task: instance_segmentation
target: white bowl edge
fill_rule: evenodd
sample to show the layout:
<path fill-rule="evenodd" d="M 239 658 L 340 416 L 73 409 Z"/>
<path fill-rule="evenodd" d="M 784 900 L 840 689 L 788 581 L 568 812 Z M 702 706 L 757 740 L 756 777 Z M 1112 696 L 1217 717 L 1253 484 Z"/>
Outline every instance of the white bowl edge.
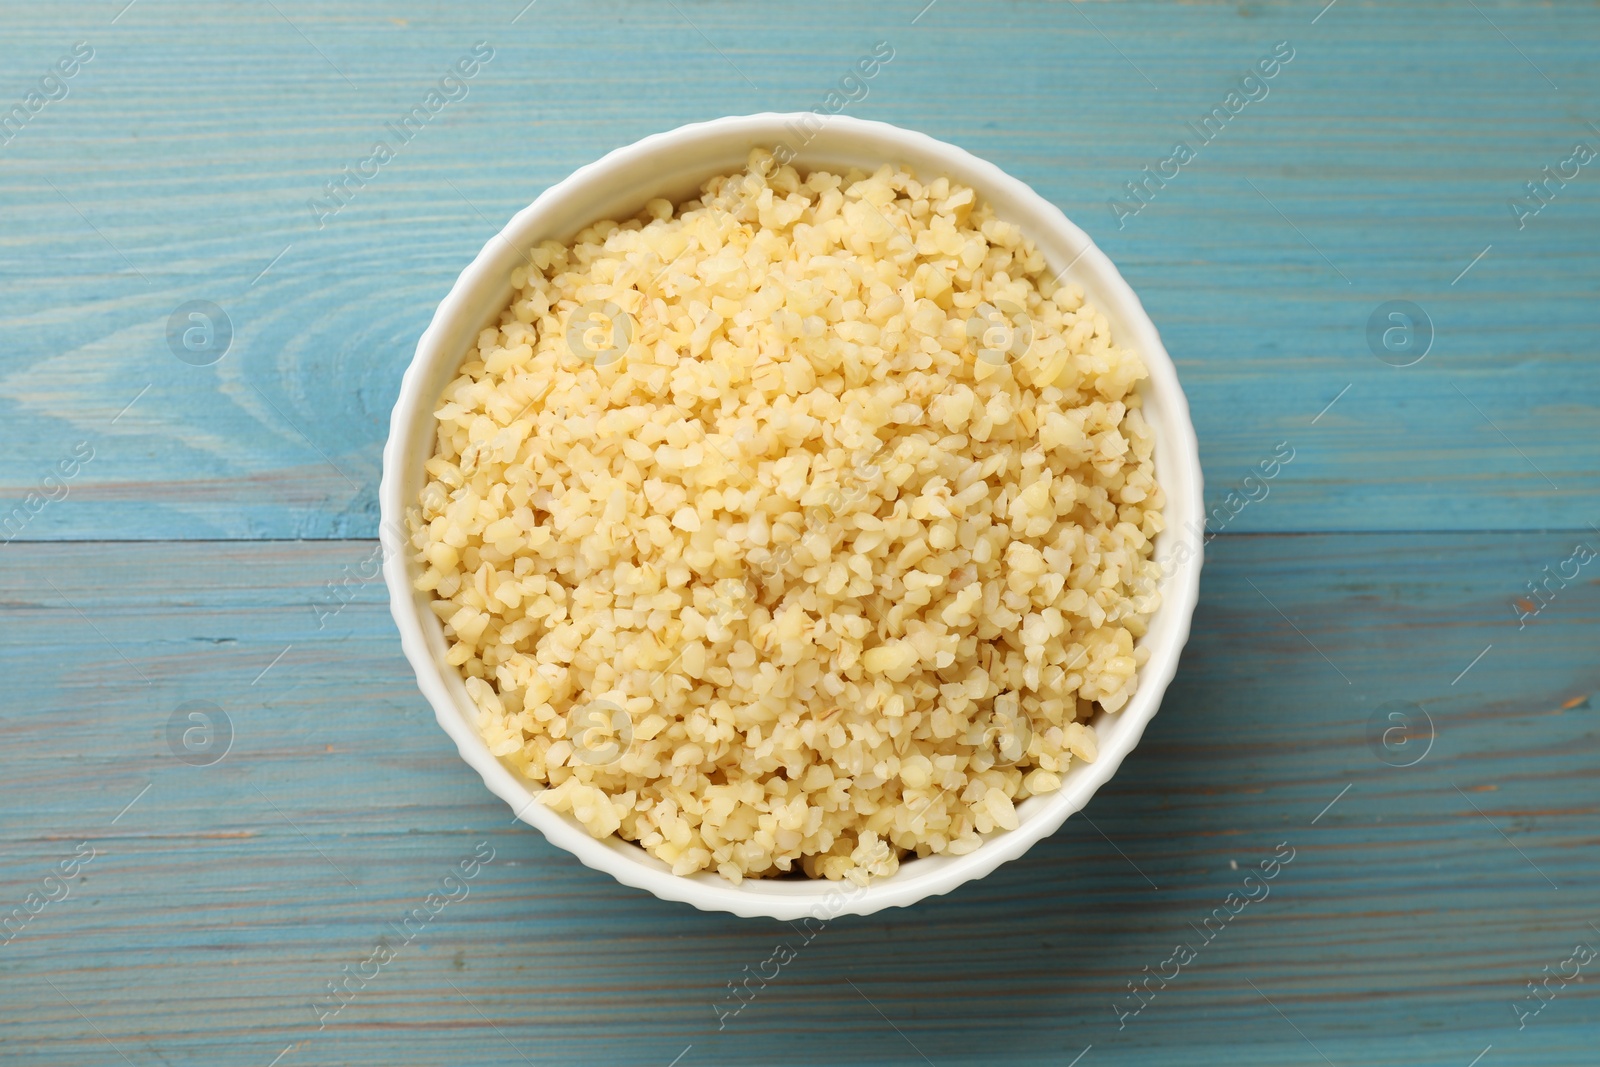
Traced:
<path fill-rule="evenodd" d="M 927 896 L 944 894 L 1018 857 L 1083 807 L 1136 745 L 1174 675 L 1198 598 L 1203 547 L 1202 482 L 1196 437 L 1176 371 L 1138 297 L 1088 236 L 1024 183 L 958 147 L 881 122 L 833 115 L 806 141 L 795 132 L 816 115 L 765 113 L 686 125 L 619 148 L 546 190 L 488 241 L 441 302 L 404 374 L 385 447 L 380 488 L 380 531 L 391 610 L 420 689 L 464 759 L 517 815 L 585 864 L 662 898 L 746 917 L 827 919 L 909 905 Z M 1059 273 L 1064 266 L 1111 322 L 1117 343 L 1141 354 L 1150 376 L 1141 386 L 1146 416 L 1156 436 L 1156 474 L 1166 496 L 1167 527 L 1154 543 L 1157 559 L 1188 537 L 1191 554 L 1161 585 L 1162 600 L 1140 645 L 1151 650 L 1134 697 L 1118 713 L 1096 717 L 1100 753 L 1094 764 L 1073 763 L 1059 792 L 1023 802 L 1018 829 L 989 835 L 974 853 L 910 860 L 894 875 L 863 886 L 818 880 L 748 879 L 737 887 L 712 871 L 684 878 L 631 842 L 593 839 L 577 822 L 538 803 L 536 790 L 491 755 L 474 726 L 475 707 L 456 670 L 444 663 L 446 644 L 442 625 L 413 587 L 414 573 L 403 535 L 406 508 L 420 490 L 422 461 L 432 452 L 434 405 L 479 329 L 495 320 L 510 296 L 509 276 L 527 246 L 547 238 L 566 239 L 598 218 L 628 218 L 653 195 L 683 200 L 704 178 L 741 169 L 749 147 L 799 141 L 795 164 L 803 168 L 905 164 L 925 178 L 942 174 L 974 187 L 999 216 L 1018 223 Z"/>

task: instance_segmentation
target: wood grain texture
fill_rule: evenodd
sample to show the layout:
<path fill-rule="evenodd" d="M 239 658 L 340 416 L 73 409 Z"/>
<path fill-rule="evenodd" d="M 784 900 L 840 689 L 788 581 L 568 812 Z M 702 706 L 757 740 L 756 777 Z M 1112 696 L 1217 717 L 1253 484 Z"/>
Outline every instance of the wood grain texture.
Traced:
<path fill-rule="evenodd" d="M 1340 2 L 1312 23 L 1321 4 L 968 2 L 812 5 L 764 10 L 727 2 L 540 4 L 505 3 L 176 3 L 142 0 L 121 15 L 111 1 L 70 7 L 0 3 L 5 99 L 20 98 L 76 40 L 90 41 L 96 57 L 0 153 L 0 273 L 9 295 L 0 311 L 0 411 L 11 445 L 0 465 L 0 498 L 22 498 L 77 441 L 92 441 L 97 455 L 65 500 L 35 517 L 26 538 L 123 539 L 372 536 L 379 455 L 399 374 L 434 306 L 462 267 L 510 214 L 578 166 L 650 132 L 723 114 L 814 107 L 876 40 L 896 51 L 851 113 L 903 123 L 965 146 L 1031 183 L 1100 241 L 1144 299 L 1178 364 L 1195 411 L 1208 483 L 1216 500 L 1284 439 L 1298 454 L 1266 503 L 1236 517 L 1233 531 L 1581 528 L 1600 489 L 1600 366 L 1594 358 L 1600 181 L 1589 166 L 1520 230 L 1506 203 L 1583 139 L 1600 149 L 1600 9 L 1587 5 Z M 320 230 L 307 206 L 478 39 L 497 51 L 471 85 Z M 1296 54 L 1256 100 L 1122 228 L 1107 203 L 1197 123 L 1280 40 Z M 1367 350 L 1366 323 L 1379 304 L 1402 298 L 1423 306 L 1437 332 L 1431 353 L 1412 368 L 1387 367 Z M 188 367 L 169 353 L 164 328 L 175 307 L 200 298 L 224 307 L 236 331 L 231 351 L 215 367 Z"/>
<path fill-rule="evenodd" d="M 1593 981 L 1569 985 L 1518 1029 L 1528 984 L 1600 938 L 1600 737 L 1595 722 L 1600 596 L 1592 563 L 1523 629 L 1513 602 L 1600 524 L 1600 161 L 1585 167 L 1520 227 L 1507 203 L 1584 141 L 1600 150 L 1600 5 L 1531 2 L 1086 2 L 959 0 L 767 6 L 708 0 L 495 3 L 109 0 L 63 6 L 0 2 L 0 118 L 81 40 L 95 55 L 0 151 L 0 524 L 81 444 L 94 455 L 0 550 L 0 1064 L 186 1065 L 747 1064 L 1564 1065 L 1594 1062 L 1600 1014 Z M 1209 547 L 1202 602 L 1181 671 L 1146 739 L 1083 816 L 993 876 L 913 909 L 833 922 L 820 932 L 699 912 L 620 887 L 518 825 L 458 758 L 416 690 L 376 583 L 338 610 L 328 590 L 371 553 L 380 452 L 401 370 L 440 297 L 504 219 L 579 166 L 651 132 L 724 114 L 812 108 L 877 40 L 896 53 L 850 113 L 918 128 L 987 157 L 1055 202 L 1114 258 L 1163 332 L 1193 406 L 1212 505 L 1283 441 L 1296 457 Z M 496 57 L 347 207 L 319 228 L 307 204 L 480 39 Z M 1296 55 L 1257 99 L 1122 226 L 1109 205 L 1282 40 Z M 483 842 L 495 857 L 322 1028 L 313 1005 Z M 1129 985 L 1167 960 L 1282 842 L 1295 860 L 1134 1017 Z M 1436 332 L 1425 360 L 1397 369 L 1368 349 L 1368 317 L 1391 299 L 1420 304 Z M 168 349 L 167 318 L 192 299 L 221 305 L 235 334 L 219 363 L 190 367 Z M 203 767 L 176 758 L 197 701 L 231 737 L 226 756 Z M 800 953 L 720 1030 L 731 983 L 760 970 L 781 941 Z M 1374 743 L 1395 709 L 1433 726 L 1425 758 Z"/>
<path fill-rule="evenodd" d="M 1572 984 L 1519 1032 L 1512 1006 L 1547 963 L 1554 970 L 1577 942 L 1600 944 L 1595 877 L 1600 751 L 1593 700 L 1600 587 L 1586 573 L 1520 632 L 1508 604 L 1529 576 L 1572 553 L 1565 534 L 1227 536 L 1214 543 L 1193 639 L 1174 687 L 1142 744 L 1086 812 L 1017 863 L 916 909 L 831 923 L 720 1033 L 726 986 L 801 934 L 783 924 L 703 914 L 616 885 L 517 825 L 460 760 L 416 692 L 376 584 L 318 629 L 313 604 L 324 581 L 372 550 L 366 542 L 9 545 L 1 595 L 0 666 L 12 689 L 0 717 L 9 801 L 0 812 L 0 905 L 15 907 L 82 841 L 97 851 L 68 897 L 50 904 L 0 951 L 0 1059 L 9 1064 L 104 1063 L 169 1064 L 288 1064 L 667 1064 L 692 1043 L 681 1064 L 921 1064 L 957 1064 L 1063 1064 L 1091 1043 L 1090 1064 L 1415 1064 L 1463 1067 L 1489 1043 L 1496 1063 L 1588 1063 L 1600 1008 L 1592 983 Z M 311 1005 L 482 841 L 496 853 L 470 886 L 320 1031 Z M 1120 1032 L 1112 1004 L 1147 965 L 1155 970 L 1281 841 L 1296 853 L 1272 884 Z M 1433 746 L 1414 767 L 1390 767 L 1367 742 L 1367 720 L 1392 699 L 1414 701 L 1432 717 Z M 233 724 L 232 751 L 211 767 L 174 759 L 165 725 L 181 703 L 211 701 Z"/>

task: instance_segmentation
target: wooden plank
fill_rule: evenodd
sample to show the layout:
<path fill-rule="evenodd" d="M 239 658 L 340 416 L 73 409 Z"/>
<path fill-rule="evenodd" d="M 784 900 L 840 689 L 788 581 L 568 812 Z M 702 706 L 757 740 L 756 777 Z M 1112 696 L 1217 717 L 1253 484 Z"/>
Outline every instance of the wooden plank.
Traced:
<path fill-rule="evenodd" d="M 1588 167 L 1521 229 L 1506 203 L 1583 138 L 1598 148 L 1600 10 L 1591 5 L 1338 2 L 1245 4 L 845 3 L 758 12 L 727 0 L 666 5 L 539 3 L 513 22 L 519 5 L 173 3 L 65 9 L 1 3 L 6 101 L 20 98 L 78 40 L 91 42 L 95 57 L 0 152 L 0 275 L 9 293 L 0 313 L 0 416 L 8 430 L 0 493 L 8 513 L 81 441 L 96 450 L 66 498 L 33 516 L 26 539 L 318 538 L 372 535 L 379 453 L 400 372 L 434 305 L 473 253 L 511 213 L 582 163 L 647 133 L 721 114 L 814 107 L 876 40 L 896 51 L 851 113 L 898 122 L 962 144 L 1032 183 L 1101 241 L 1145 300 L 1177 359 L 1193 404 L 1215 502 L 1283 440 L 1297 452 L 1266 501 L 1232 518 L 1230 531 L 1581 528 L 1600 489 L 1600 365 L 1593 359 L 1600 206 Z M 497 50 L 461 102 L 450 105 L 321 230 L 306 205 L 479 39 Z M 1121 227 L 1107 203 L 1228 94 L 1243 71 L 1286 39 L 1296 51 L 1269 88 Z M 1368 317 L 1391 299 L 1423 306 L 1437 335 L 1427 359 L 1403 370 L 1383 364 L 1367 348 Z M 165 341 L 168 316 L 191 299 L 221 305 L 235 329 L 231 350 L 213 367 L 179 363 Z"/>
<path fill-rule="evenodd" d="M 1575 534 L 1226 536 L 1213 543 L 1197 625 L 1176 684 L 1142 745 L 1088 811 L 1023 859 L 945 898 L 804 934 L 782 924 L 703 914 L 619 887 L 517 825 L 459 760 L 415 691 L 375 583 L 317 629 L 323 587 L 372 551 L 371 542 L 9 545 L 0 577 L 0 664 L 11 698 L 1 703 L 0 911 L 22 905 L 75 850 L 95 850 L 64 898 L 48 904 L 0 948 L 0 1058 L 9 1063 L 196 1063 L 249 1065 L 506 1063 L 719 1064 L 1065 1064 L 1093 1044 L 1082 1064 L 1406 1064 L 1463 1067 L 1490 1044 L 1490 1063 L 1568 1064 L 1591 1059 L 1598 1003 L 1592 982 L 1568 986 L 1519 1032 L 1513 1008 L 1546 964 L 1555 971 L 1579 941 L 1600 946 L 1594 895 L 1600 752 L 1593 699 L 1600 590 L 1587 569 L 1520 631 L 1510 600 L 1572 553 Z M 482 841 L 495 858 L 320 1031 L 312 1003 L 398 924 Z M 210 701 L 232 722 L 232 750 L 210 767 L 174 759 L 166 723 L 186 701 Z M 1414 701 L 1430 714 L 1436 735 L 1421 761 L 1368 746 L 1367 721 L 1388 700 Z M 1203 942 L 1196 929 L 1282 841 L 1295 852 L 1261 899 Z M 1198 956 L 1119 1031 L 1114 1002 L 1186 940 Z M 719 1032 L 728 983 L 760 969 L 781 940 L 800 954 Z"/>

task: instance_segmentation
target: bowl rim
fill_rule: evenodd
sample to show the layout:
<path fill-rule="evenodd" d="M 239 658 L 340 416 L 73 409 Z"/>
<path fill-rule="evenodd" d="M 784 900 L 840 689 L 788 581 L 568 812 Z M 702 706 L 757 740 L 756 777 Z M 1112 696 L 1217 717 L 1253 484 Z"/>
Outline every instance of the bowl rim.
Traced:
<path fill-rule="evenodd" d="M 441 300 L 403 375 L 382 457 L 379 536 L 391 612 L 420 690 L 463 758 L 516 815 L 586 865 L 660 898 L 746 917 L 829 920 L 843 914 L 866 914 L 946 893 L 1020 856 L 1085 806 L 1137 744 L 1171 682 L 1190 631 L 1203 559 L 1203 487 L 1196 433 L 1176 370 L 1139 298 L 1107 256 L 1058 208 L 1020 180 L 958 146 L 888 123 L 842 115 L 825 116 L 821 129 L 842 129 L 883 144 L 887 162 L 899 148 L 953 161 L 965 182 L 974 174 L 986 191 L 1024 202 L 1079 253 L 1060 273 L 1079 265 L 1102 299 L 1109 296 L 1120 308 L 1113 320 L 1125 344 L 1132 336 L 1150 374 L 1140 388 L 1159 393 L 1163 416 L 1152 428 L 1172 441 L 1171 454 L 1156 474 L 1163 489 L 1181 482 L 1192 486 L 1181 512 L 1174 493 L 1167 493 L 1167 531 L 1193 538 L 1192 553 L 1162 580 L 1159 614 L 1172 613 L 1176 623 L 1139 671 L 1139 689 L 1118 715 L 1128 724 L 1060 789 L 1022 819 L 1017 829 L 988 834 L 980 847 L 965 855 L 908 861 L 896 875 L 860 887 L 848 882 L 749 879 L 737 886 L 713 871 L 680 877 L 632 842 L 592 838 L 576 821 L 537 802 L 537 793 L 493 756 L 447 684 L 446 669 L 431 652 L 407 565 L 403 462 L 417 444 L 411 427 L 424 404 L 430 416 L 438 397 L 423 395 L 426 379 L 440 359 L 458 363 L 465 353 L 443 353 L 442 339 L 471 308 L 471 297 L 485 285 L 497 285 L 503 247 L 526 248 L 531 239 L 517 237 L 554 204 L 600 175 L 645 167 L 656 153 L 727 133 L 746 133 L 752 145 L 782 142 L 784 128 L 817 121 L 814 112 L 764 112 L 685 124 L 615 149 L 544 190 L 488 240 Z M 532 240 L 557 232 L 553 219 Z"/>

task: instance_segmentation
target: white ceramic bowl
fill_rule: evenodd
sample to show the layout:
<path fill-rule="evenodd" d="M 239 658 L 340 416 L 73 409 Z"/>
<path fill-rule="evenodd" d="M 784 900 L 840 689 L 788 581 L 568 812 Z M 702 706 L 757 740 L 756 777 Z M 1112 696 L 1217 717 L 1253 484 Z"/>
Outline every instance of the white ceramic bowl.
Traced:
<path fill-rule="evenodd" d="M 483 247 L 439 306 L 403 378 L 384 455 L 380 494 L 384 572 L 405 654 L 416 671 L 420 688 L 463 757 L 519 816 L 587 865 L 661 898 L 741 915 L 791 919 L 869 913 L 942 894 L 1019 856 L 1084 806 L 1138 741 L 1175 672 L 1198 596 L 1202 487 L 1196 439 L 1174 367 L 1140 302 L 1109 260 L 1062 213 L 1023 183 L 957 147 L 887 124 L 834 115 L 817 128 L 815 115 L 766 113 L 687 125 L 618 149 L 548 189 Z M 543 239 L 567 239 L 595 219 L 631 217 L 650 198 L 688 199 L 706 177 L 741 170 L 751 146 L 788 145 L 800 169 L 875 169 L 886 161 L 910 166 L 925 181 L 942 174 L 974 188 L 1001 217 L 1019 225 L 1058 271 L 1064 266 L 1111 322 L 1117 343 L 1138 351 L 1149 369 L 1144 412 L 1156 435 L 1156 475 L 1165 492 L 1167 529 L 1156 541 L 1156 558 L 1170 560 L 1184 540 L 1190 553 L 1162 582 L 1162 601 L 1141 644 L 1150 651 L 1135 696 L 1120 712 L 1096 718 L 1100 754 L 1094 764 L 1073 763 L 1058 793 L 1031 798 L 1019 806 L 1020 827 L 991 835 L 968 855 L 920 858 L 864 888 L 821 880 L 747 880 L 737 887 L 711 871 L 684 878 L 631 842 L 592 839 L 576 821 L 535 801 L 537 790 L 491 755 L 475 728 L 475 709 L 457 670 L 445 663 L 447 645 L 441 624 L 413 585 L 418 570 L 402 547 L 405 508 L 417 499 L 434 439 L 436 401 L 481 329 L 495 321 L 510 299 L 510 276 L 525 250 Z"/>

